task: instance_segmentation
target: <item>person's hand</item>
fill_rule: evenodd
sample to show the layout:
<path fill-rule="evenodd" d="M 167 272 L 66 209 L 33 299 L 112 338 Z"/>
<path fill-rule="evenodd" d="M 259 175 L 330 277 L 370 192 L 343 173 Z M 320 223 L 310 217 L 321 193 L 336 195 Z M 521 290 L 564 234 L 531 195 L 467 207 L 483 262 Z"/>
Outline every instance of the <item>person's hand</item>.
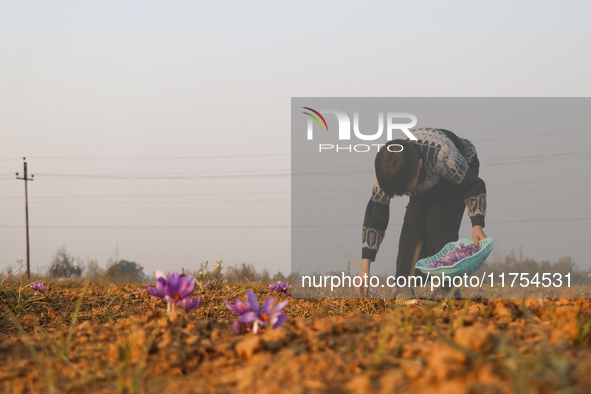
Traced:
<path fill-rule="evenodd" d="M 364 276 L 367 275 L 367 281 L 369 281 L 370 271 L 370 267 L 371 263 L 369 259 L 363 259 L 362 261 L 362 265 L 359 273 L 357 276 L 361 277 L 362 283 L 363 284 L 359 287 L 355 287 L 355 291 L 360 295 L 363 296 L 367 296 L 369 292 L 369 288 L 365 286 L 365 281 Z"/>
<path fill-rule="evenodd" d="M 473 233 L 472 235 L 475 247 L 479 247 L 479 241 L 486 239 L 487 237 L 482 230 L 482 226 L 478 225 L 477 225 L 473 227 Z"/>

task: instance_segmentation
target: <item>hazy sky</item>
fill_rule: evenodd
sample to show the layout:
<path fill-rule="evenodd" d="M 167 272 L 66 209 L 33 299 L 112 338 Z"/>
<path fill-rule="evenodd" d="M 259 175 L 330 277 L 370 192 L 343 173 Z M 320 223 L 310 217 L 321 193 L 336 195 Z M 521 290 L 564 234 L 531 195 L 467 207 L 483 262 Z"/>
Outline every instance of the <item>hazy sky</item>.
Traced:
<path fill-rule="evenodd" d="M 142 263 L 146 271 L 196 269 L 205 260 L 223 259 L 227 264 L 246 262 L 273 272 L 290 270 L 290 98 L 296 96 L 589 96 L 591 92 L 591 27 L 588 22 L 591 6 L 588 2 L 453 2 L 223 2 L 0 2 L 0 270 L 25 258 L 24 184 L 13 175 L 21 170 L 24 155 L 36 180 L 29 183 L 32 266 L 46 266 L 61 245 L 77 256 L 97 259 L 102 267 L 118 245 L 120 258 Z M 576 160 L 552 162 L 551 179 L 571 179 L 554 183 L 505 185 L 489 196 L 499 220 L 514 217 L 589 218 L 588 202 L 591 198 L 590 154 Z M 510 224 L 496 228 L 502 251 L 522 246 L 524 255 L 553 261 L 569 253 L 581 267 L 586 265 L 589 220 Z M 589 150 L 591 132 L 562 137 L 557 148 L 552 137 L 533 146 L 517 139 L 510 153 L 487 145 L 490 161 L 516 156 Z M 508 193 L 515 191 L 561 207 L 555 211 Z M 501 166 L 494 175 L 496 182 L 512 175 L 511 167 Z M 548 226 L 565 237 L 556 246 L 547 234 Z M 544 168 L 536 174 L 543 180 Z"/>

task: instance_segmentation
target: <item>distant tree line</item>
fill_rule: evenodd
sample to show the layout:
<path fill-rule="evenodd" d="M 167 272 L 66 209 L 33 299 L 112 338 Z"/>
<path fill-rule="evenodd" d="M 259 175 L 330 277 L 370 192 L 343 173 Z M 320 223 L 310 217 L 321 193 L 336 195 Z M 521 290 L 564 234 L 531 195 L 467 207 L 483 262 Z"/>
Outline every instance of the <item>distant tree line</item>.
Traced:
<path fill-rule="evenodd" d="M 62 246 L 53 257 L 48 266 L 40 267 L 31 276 L 31 280 L 39 280 L 45 278 L 55 280 L 87 278 L 94 282 L 107 281 L 118 283 L 147 283 L 156 281 L 152 274 L 146 275 L 144 267 L 139 263 L 118 258 L 118 250 L 115 251 L 115 257 L 111 257 L 107 262 L 105 269 L 101 269 L 96 259 L 89 259 L 85 262 L 80 258 L 67 251 L 66 247 Z M 266 283 L 289 282 L 290 278 L 281 272 L 271 275 L 266 268 L 258 273 L 253 264 L 243 263 L 228 267 L 224 267 L 223 280 L 227 283 L 240 283 L 245 281 Z M 23 270 L 10 276 L 14 269 L 10 264 L 0 275 L 0 280 L 8 275 L 8 281 L 25 278 Z M 199 271 L 183 270 L 187 275 L 191 274 L 196 275 L 208 268 L 201 262 Z M 22 269 L 22 261 L 19 262 Z"/>
<path fill-rule="evenodd" d="M 267 269 L 263 269 L 261 272 L 257 272 L 253 264 L 248 264 L 243 262 L 243 263 L 223 268 L 223 281 L 230 283 L 241 283 L 247 281 L 251 282 L 274 283 L 278 281 L 289 282 L 290 278 L 279 271 L 273 275 L 270 274 Z M 185 274 L 199 276 L 199 274 L 212 269 L 207 267 L 207 263 L 201 263 L 199 270 L 195 271 L 189 270 L 184 270 Z"/>
<path fill-rule="evenodd" d="M 109 260 L 105 271 L 101 270 L 98 264 L 97 260 L 89 260 L 85 265 L 80 257 L 75 257 L 66 251 L 65 245 L 57 251 L 50 264 L 48 271 L 48 276 L 53 279 L 68 278 L 79 278 L 83 276 L 87 277 L 92 280 L 99 280 L 102 278 L 109 279 L 120 282 L 136 282 L 143 283 L 147 278 L 143 271 L 144 267 L 137 263 L 125 260 L 114 261 L 112 257 Z"/>

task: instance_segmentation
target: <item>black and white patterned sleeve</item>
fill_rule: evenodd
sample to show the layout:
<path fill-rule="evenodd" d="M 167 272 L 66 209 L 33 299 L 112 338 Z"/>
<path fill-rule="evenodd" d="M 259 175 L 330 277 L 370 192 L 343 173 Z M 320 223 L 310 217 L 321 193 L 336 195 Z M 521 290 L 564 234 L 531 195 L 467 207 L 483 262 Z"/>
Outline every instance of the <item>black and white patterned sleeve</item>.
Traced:
<path fill-rule="evenodd" d="M 362 258 L 374 261 L 388 225 L 389 219 L 389 211 L 390 197 L 386 195 L 380 187 L 376 179 L 373 186 L 372 195 L 366 207 L 362 233 Z"/>
<path fill-rule="evenodd" d="M 468 212 L 470 218 L 473 226 L 479 225 L 484 227 L 484 220 L 486 212 L 486 186 L 484 181 L 478 177 L 478 166 L 471 165 L 465 157 L 460 154 L 456 147 L 450 144 L 443 153 L 446 170 L 443 175 L 447 179 L 459 185 L 461 189 Z M 469 155 L 470 160 L 478 161 L 474 147 L 471 143 L 467 148 L 470 150 Z"/>

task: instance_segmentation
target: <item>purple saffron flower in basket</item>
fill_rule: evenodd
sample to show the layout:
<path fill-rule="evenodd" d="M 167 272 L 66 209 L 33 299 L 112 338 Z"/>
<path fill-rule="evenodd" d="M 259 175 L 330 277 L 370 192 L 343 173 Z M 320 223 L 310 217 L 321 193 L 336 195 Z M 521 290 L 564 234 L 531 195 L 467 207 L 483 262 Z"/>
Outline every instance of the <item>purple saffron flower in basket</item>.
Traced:
<path fill-rule="evenodd" d="M 287 291 L 292 288 L 291 287 L 287 282 L 284 282 L 278 281 L 277 284 L 271 285 L 268 286 L 268 289 L 274 291 L 285 293 L 287 294 Z"/>
<path fill-rule="evenodd" d="M 169 314 L 176 311 L 176 304 L 191 295 L 195 287 L 195 283 L 193 275 L 187 276 L 183 274 L 179 275 L 175 272 L 171 273 L 167 279 L 166 275 L 158 269 L 155 273 L 157 279 L 155 288 L 151 286 L 146 286 L 146 288 L 154 297 L 163 298 L 167 301 Z"/>
<path fill-rule="evenodd" d="M 42 282 L 39 282 L 29 285 L 29 289 L 30 288 L 35 291 L 40 293 L 44 293 L 47 289 L 47 285 L 46 287 Z"/>
<path fill-rule="evenodd" d="M 450 266 L 465 258 L 473 255 L 481 249 L 471 244 L 469 245 L 463 245 L 460 247 L 449 251 L 438 260 L 434 261 L 429 264 L 428 268 L 437 268 L 443 266 Z"/>
<path fill-rule="evenodd" d="M 280 311 L 288 304 L 288 301 L 281 302 L 275 305 L 275 297 L 268 297 L 264 302 L 262 308 L 259 308 L 256 295 L 249 290 L 247 297 L 247 306 L 251 308 L 251 310 L 241 315 L 236 321 L 240 323 L 252 323 L 252 332 L 257 333 L 260 327 L 263 327 L 269 325 L 274 328 L 279 327 L 284 324 L 288 316 Z"/>
<path fill-rule="evenodd" d="M 201 296 L 199 296 L 192 300 L 191 299 L 190 297 L 186 297 L 184 298 L 180 301 L 178 303 L 179 308 L 183 310 L 187 313 L 192 309 L 196 309 L 199 305 L 201 300 Z"/>

